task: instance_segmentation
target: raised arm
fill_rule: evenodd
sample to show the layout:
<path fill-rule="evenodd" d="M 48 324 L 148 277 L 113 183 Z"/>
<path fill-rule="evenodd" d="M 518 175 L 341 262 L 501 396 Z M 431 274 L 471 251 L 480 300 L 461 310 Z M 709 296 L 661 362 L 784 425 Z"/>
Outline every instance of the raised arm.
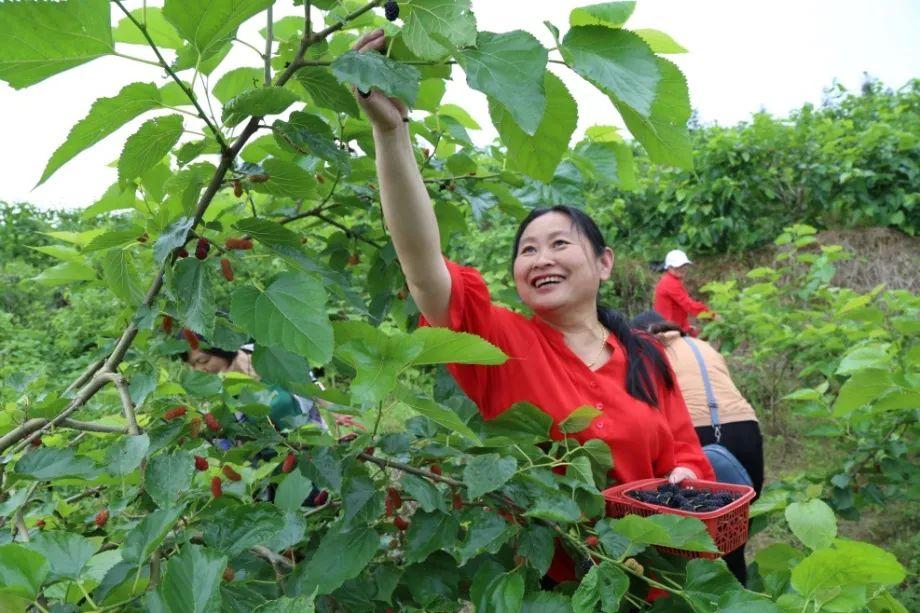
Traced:
<path fill-rule="evenodd" d="M 448 323 L 448 311 L 451 289 L 451 278 L 442 256 L 438 224 L 433 207 L 415 160 L 407 122 L 408 110 L 402 102 L 376 90 L 369 92 L 355 92 L 356 98 L 372 123 L 376 152 L 376 164 L 384 217 L 411 294 L 421 312 L 432 325 L 445 327 Z M 362 38 L 354 47 L 358 52 L 379 52 L 386 46 L 383 30 L 375 30 Z"/>

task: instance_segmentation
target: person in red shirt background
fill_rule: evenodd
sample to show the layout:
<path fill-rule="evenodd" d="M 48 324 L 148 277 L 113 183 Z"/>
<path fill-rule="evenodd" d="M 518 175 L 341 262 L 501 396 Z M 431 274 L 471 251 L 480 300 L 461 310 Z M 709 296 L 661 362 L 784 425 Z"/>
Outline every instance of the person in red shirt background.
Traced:
<path fill-rule="evenodd" d="M 620 482 L 666 476 L 673 484 L 687 478 L 715 479 L 663 352 L 650 336 L 631 330 L 623 316 L 598 305 L 599 285 L 611 276 L 614 257 L 593 220 L 576 208 L 564 206 L 533 210 L 519 226 L 512 252 L 512 275 L 519 297 L 534 315 L 530 318 L 494 304 L 478 270 L 453 263 L 442 256 L 438 223 L 413 152 L 405 104 L 376 90 L 355 96 L 372 123 L 383 214 L 412 297 L 423 315 L 423 324 L 476 334 L 501 348 L 510 358 L 499 366 L 449 365 L 449 370 L 486 419 L 493 418 L 516 402 L 530 402 L 554 418 L 553 437 L 563 437 L 557 425 L 579 406 L 592 405 L 602 413 L 575 438 L 604 440 L 615 458 L 611 477 Z M 364 36 L 354 48 L 359 51 L 380 51 L 386 47 L 382 29 Z M 554 579 L 575 577 L 556 568 Z"/>
<path fill-rule="evenodd" d="M 699 331 L 690 325 L 689 316 L 696 316 L 702 313 L 710 311 L 705 303 L 692 299 L 683 284 L 683 279 L 691 262 L 685 252 L 681 250 L 673 250 L 667 253 L 664 264 L 665 270 L 655 288 L 654 295 L 653 310 L 657 312 L 665 319 L 677 324 L 683 332 L 696 336 Z"/>

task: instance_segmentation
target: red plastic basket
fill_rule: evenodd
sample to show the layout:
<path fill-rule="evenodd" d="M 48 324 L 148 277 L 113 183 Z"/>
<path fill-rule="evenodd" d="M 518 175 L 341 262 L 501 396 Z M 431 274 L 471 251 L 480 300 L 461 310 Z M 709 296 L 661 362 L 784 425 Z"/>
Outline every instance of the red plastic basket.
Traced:
<path fill-rule="evenodd" d="M 645 516 L 664 513 L 700 519 L 705 525 L 720 553 L 698 552 L 666 547 L 658 547 L 659 551 L 689 558 L 701 558 L 714 559 L 736 549 L 746 542 L 748 535 L 748 519 L 750 502 L 755 496 L 754 489 L 748 486 L 707 481 L 686 479 L 679 484 L 684 488 L 706 488 L 714 491 L 740 494 L 739 498 L 727 505 L 714 511 L 702 513 L 689 512 L 658 505 L 648 504 L 627 496 L 627 492 L 655 490 L 668 481 L 664 478 L 656 478 L 627 483 L 607 489 L 603 493 L 607 503 L 607 516 L 618 518 L 630 514 Z"/>

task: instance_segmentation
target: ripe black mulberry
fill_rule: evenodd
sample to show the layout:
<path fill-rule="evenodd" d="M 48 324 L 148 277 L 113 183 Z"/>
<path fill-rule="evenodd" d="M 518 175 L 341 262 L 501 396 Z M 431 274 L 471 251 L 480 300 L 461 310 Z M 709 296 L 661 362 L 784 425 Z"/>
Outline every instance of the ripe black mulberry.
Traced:
<path fill-rule="evenodd" d="M 391 22 L 396 20 L 399 16 L 399 8 L 398 3 L 394 0 L 389 0 L 384 4 L 385 17 Z"/>

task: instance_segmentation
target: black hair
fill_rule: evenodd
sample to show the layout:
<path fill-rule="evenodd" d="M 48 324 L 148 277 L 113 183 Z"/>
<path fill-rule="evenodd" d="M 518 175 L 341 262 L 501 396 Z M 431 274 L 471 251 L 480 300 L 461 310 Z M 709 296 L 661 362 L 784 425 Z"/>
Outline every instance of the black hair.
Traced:
<path fill-rule="evenodd" d="M 633 318 L 630 322 L 630 326 L 634 329 L 645 331 L 653 335 L 673 331 L 677 331 L 683 336 L 686 334 L 679 325 L 672 321 L 666 319 L 655 310 L 644 312 Z"/>
<path fill-rule="evenodd" d="M 658 399 L 656 381 L 661 380 L 669 390 L 674 386 L 673 375 L 655 340 L 648 335 L 634 332 L 621 314 L 597 302 L 597 317 L 601 324 L 613 333 L 626 352 L 627 369 L 625 385 L 629 395 L 654 407 L 658 407 Z M 594 220 L 580 209 L 566 205 L 556 205 L 551 207 L 535 208 L 521 221 L 514 239 L 512 254 L 512 267 L 517 255 L 522 234 L 531 222 L 541 216 L 553 212 L 564 214 L 568 217 L 581 235 L 588 239 L 596 257 L 600 257 L 607 246 L 602 234 Z"/>
<path fill-rule="evenodd" d="M 209 355 L 222 358 L 231 362 L 237 357 L 239 350 L 233 351 L 225 350 L 215 346 L 199 347 L 199 351 Z M 175 355 L 184 362 L 189 360 L 189 351 L 184 351 Z M 197 333 L 189 331 L 202 343 L 208 343 L 207 339 Z M 175 337 L 180 340 L 185 340 L 182 330 Z"/>

